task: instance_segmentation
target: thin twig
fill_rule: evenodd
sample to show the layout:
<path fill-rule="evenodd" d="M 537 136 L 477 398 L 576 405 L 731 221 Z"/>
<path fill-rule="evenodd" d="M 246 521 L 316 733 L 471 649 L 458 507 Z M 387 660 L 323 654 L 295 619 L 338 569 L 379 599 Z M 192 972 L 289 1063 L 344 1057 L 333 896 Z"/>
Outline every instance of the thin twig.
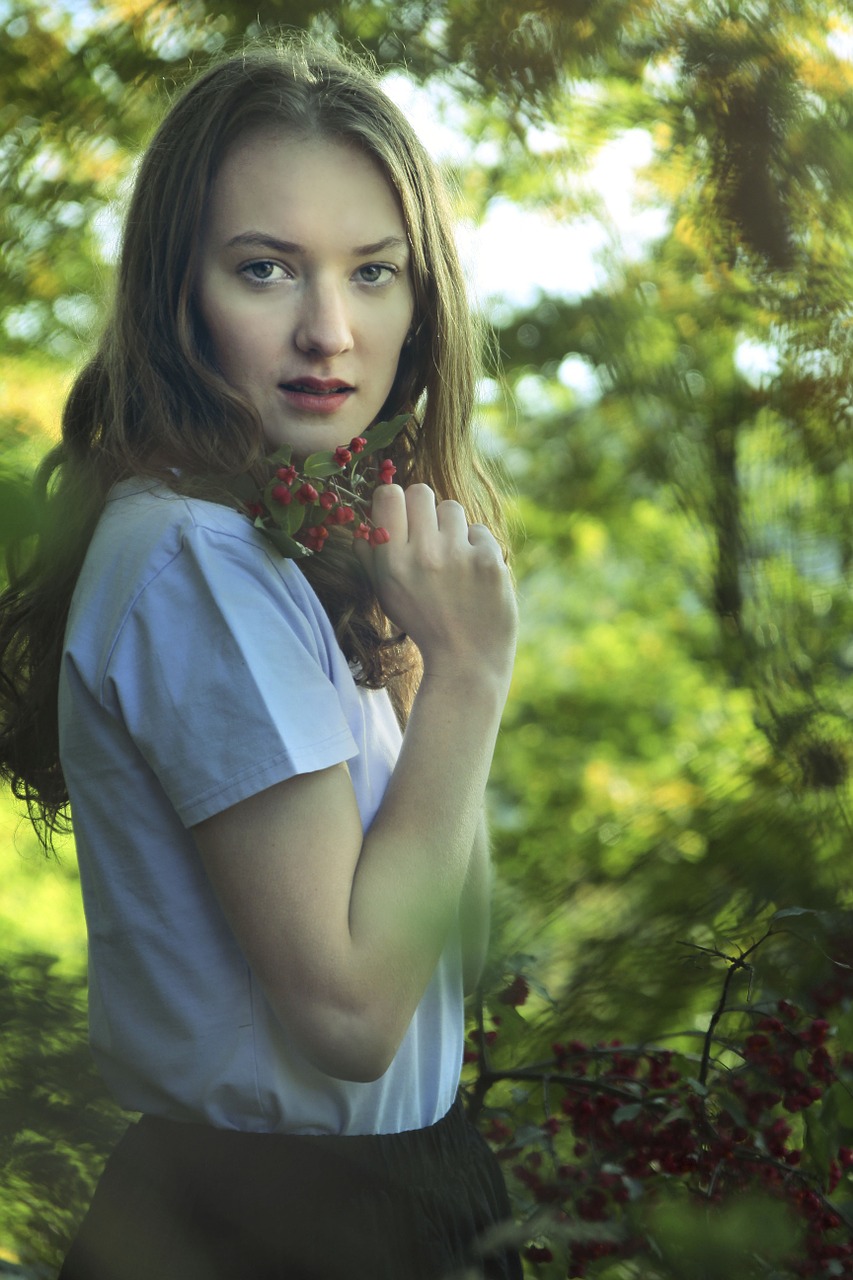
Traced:
<path fill-rule="evenodd" d="M 726 1012 L 729 989 L 734 976 L 738 971 L 751 968 L 746 959 L 771 936 L 773 930 L 769 930 L 738 957 L 727 956 L 718 951 L 717 956 L 728 961 L 729 968 L 724 981 L 719 1001 L 711 1016 L 705 1035 L 698 1079 L 699 1083 L 705 1088 L 708 1075 L 715 1029 L 722 1016 Z M 697 948 L 704 951 L 709 949 Z"/>

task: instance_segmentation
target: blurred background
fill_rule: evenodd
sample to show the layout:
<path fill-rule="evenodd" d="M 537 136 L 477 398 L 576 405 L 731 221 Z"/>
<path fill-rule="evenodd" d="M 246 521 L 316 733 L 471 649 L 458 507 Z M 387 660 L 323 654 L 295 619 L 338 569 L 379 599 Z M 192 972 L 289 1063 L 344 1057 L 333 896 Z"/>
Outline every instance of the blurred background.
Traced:
<path fill-rule="evenodd" d="M 98 330 L 111 280 L 126 188 L 137 155 L 170 98 L 208 57 L 244 37 L 284 27 L 340 38 L 373 56 L 450 180 L 472 293 L 495 335 L 478 407 L 481 444 L 502 470 L 515 525 L 523 639 L 489 797 L 499 878 L 492 980 L 524 971 L 538 989 L 512 1050 L 533 1062 L 560 1036 L 640 1042 L 705 1026 L 718 997 L 719 975 L 685 957 L 754 943 L 776 910 L 797 907 L 823 912 L 852 961 L 850 825 L 853 520 L 853 305 L 853 24 L 847 4 L 818 0 L 352 0 L 329 7 L 310 0 L 0 0 L 0 336 L 0 538 L 25 537 L 31 518 L 25 480 L 57 433 L 64 393 Z M 84 1041 L 85 941 L 71 842 L 47 861 L 18 806 L 0 796 L 0 1255 L 50 1277 L 110 1141 L 123 1124 L 91 1075 Z M 770 951 L 760 976 L 765 991 L 803 999 L 815 974 L 805 951 L 789 943 Z"/>

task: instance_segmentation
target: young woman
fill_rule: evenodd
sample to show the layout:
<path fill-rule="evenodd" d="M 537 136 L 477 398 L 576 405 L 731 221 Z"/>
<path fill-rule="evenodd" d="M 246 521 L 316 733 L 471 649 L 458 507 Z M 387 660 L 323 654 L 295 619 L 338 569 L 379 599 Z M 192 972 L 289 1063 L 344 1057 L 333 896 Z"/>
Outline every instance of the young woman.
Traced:
<path fill-rule="evenodd" d="M 142 1114 L 113 1153 L 62 1273 L 63 1280 L 432 1280 L 455 1275 L 520 1276 L 518 1257 L 487 1239 L 510 1214 L 497 1166 L 455 1102 L 462 1051 L 462 994 L 478 977 L 487 934 L 488 854 L 480 810 L 513 661 L 516 613 L 490 496 L 469 442 L 476 350 L 440 182 L 406 120 L 364 71 L 341 59 L 293 48 L 250 53 L 212 67 L 175 103 L 145 154 L 128 213 L 114 308 L 98 352 L 77 379 L 64 413 L 62 442 L 41 469 L 47 519 L 38 550 L 2 600 L 3 771 L 50 828 L 71 802 L 89 934 L 91 1043 L 100 1072 L 122 1106 Z M 282 557 L 229 492 L 234 477 L 265 481 L 264 456 L 290 445 L 297 470 L 309 454 L 357 441 L 372 424 L 408 411 L 411 422 L 386 451 L 399 482 L 378 486 L 371 516 L 390 536 L 371 544 L 334 525 L 321 553 L 304 562 Z"/>

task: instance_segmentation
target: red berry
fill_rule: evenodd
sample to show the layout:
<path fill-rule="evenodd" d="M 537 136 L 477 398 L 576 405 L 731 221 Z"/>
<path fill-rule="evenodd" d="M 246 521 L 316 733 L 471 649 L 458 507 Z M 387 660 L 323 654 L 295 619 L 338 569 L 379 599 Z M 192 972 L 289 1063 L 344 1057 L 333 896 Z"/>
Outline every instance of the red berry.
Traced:
<path fill-rule="evenodd" d="M 366 523 L 361 522 L 354 531 L 354 538 L 358 539 L 369 540 L 370 538 L 370 528 Z"/>
<path fill-rule="evenodd" d="M 370 531 L 369 536 L 370 544 L 375 547 L 390 542 L 390 535 L 386 529 L 380 526 Z"/>
<path fill-rule="evenodd" d="M 292 494 L 290 489 L 284 484 L 278 484 L 273 487 L 271 491 L 271 496 L 275 502 L 281 505 L 288 505 L 292 500 Z"/>
<path fill-rule="evenodd" d="M 744 1046 L 746 1059 L 754 1061 L 759 1058 L 765 1055 L 770 1046 L 770 1042 L 767 1036 L 762 1034 L 752 1034 L 746 1038 Z"/>
<path fill-rule="evenodd" d="M 343 466 L 350 462 L 352 458 L 352 451 L 344 446 L 338 446 L 334 453 L 334 457 L 335 461 L 338 465 Z"/>
<path fill-rule="evenodd" d="M 306 505 L 314 503 L 318 500 L 318 492 L 310 483 L 304 482 L 296 493 L 296 497 L 301 504 Z"/>
<path fill-rule="evenodd" d="M 553 1254 L 551 1250 L 545 1246 L 531 1245 L 525 1251 L 525 1258 L 532 1263 L 549 1262 L 553 1260 Z"/>
<path fill-rule="evenodd" d="M 825 1019 L 821 1018 L 817 1018 L 812 1021 L 810 1026 L 803 1034 L 803 1038 L 805 1042 L 813 1046 L 819 1046 L 823 1045 L 827 1038 L 830 1031 L 830 1023 Z"/>
<path fill-rule="evenodd" d="M 337 504 L 338 500 L 337 495 L 331 490 L 325 490 L 319 497 L 319 505 L 324 509 L 328 511 Z"/>
<path fill-rule="evenodd" d="M 246 509 L 248 514 L 254 519 L 263 515 L 264 511 L 263 505 L 258 502 L 254 502 L 247 505 Z"/>
<path fill-rule="evenodd" d="M 522 975 L 518 975 L 513 981 L 510 986 L 503 991 L 498 998 L 501 1003 L 516 1007 L 524 1004 L 528 997 L 530 988 L 528 982 Z"/>
<path fill-rule="evenodd" d="M 343 506 L 339 506 L 334 513 L 334 519 L 336 524 L 345 524 L 354 521 L 355 517 L 355 512 L 351 507 Z"/>
<path fill-rule="evenodd" d="M 386 459 L 379 465 L 379 482 L 387 484 L 392 483 L 393 477 L 396 473 L 396 468 L 394 464 L 390 459 Z"/>
<path fill-rule="evenodd" d="M 306 531 L 306 544 L 311 550 L 316 552 L 322 550 L 325 541 L 328 537 L 328 530 L 322 526 L 311 526 Z"/>
<path fill-rule="evenodd" d="M 353 453 L 361 453 L 364 449 L 367 442 L 365 438 L 360 436 L 354 438 L 350 441 L 349 448 Z"/>
<path fill-rule="evenodd" d="M 276 472 L 276 477 L 284 483 L 289 485 L 293 484 L 297 477 L 297 472 L 295 467 L 289 465 L 278 468 Z"/>

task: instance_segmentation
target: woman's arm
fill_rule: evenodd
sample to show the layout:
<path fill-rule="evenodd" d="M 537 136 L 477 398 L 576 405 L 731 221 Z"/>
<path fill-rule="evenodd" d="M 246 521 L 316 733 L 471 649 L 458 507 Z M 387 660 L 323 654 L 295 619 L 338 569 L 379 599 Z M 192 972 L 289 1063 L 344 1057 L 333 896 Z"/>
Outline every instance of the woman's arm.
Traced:
<path fill-rule="evenodd" d="M 477 829 L 460 902 L 460 925 L 463 960 L 463 982 L 465 994 L 470 995 L 477 988 L 487 956 L 489 937 L 492 878 L 487 823 L 482 813 Z"/>
<path fill-rule="evenodd" d="M 371 570 L 384 611 L 413 637 L 424 657 L 424 676 L 409 719 L 397 764 L 372 827 L 363 837 L 351 780 L 344 764 L 289 779 L 201 823 L 194 832 L 207 869 L 237 937 L 277 1013 L 308 1058 L 328 1074 L 356 1080 L 376 1079 L 387 1069 L 436 966 L 450 928 L 457 915 L 472 856 L 489 768 L 511 673 L 516 621 L 513 594 L 498 546 L 486 529 L 468 526 L 458 503 L 435 505 L 430 489 L 418 484 L 406 492 L 389 485 L 376 496 L 375 519 L 390 530 L 391 542 L 369 553 Z"/>

